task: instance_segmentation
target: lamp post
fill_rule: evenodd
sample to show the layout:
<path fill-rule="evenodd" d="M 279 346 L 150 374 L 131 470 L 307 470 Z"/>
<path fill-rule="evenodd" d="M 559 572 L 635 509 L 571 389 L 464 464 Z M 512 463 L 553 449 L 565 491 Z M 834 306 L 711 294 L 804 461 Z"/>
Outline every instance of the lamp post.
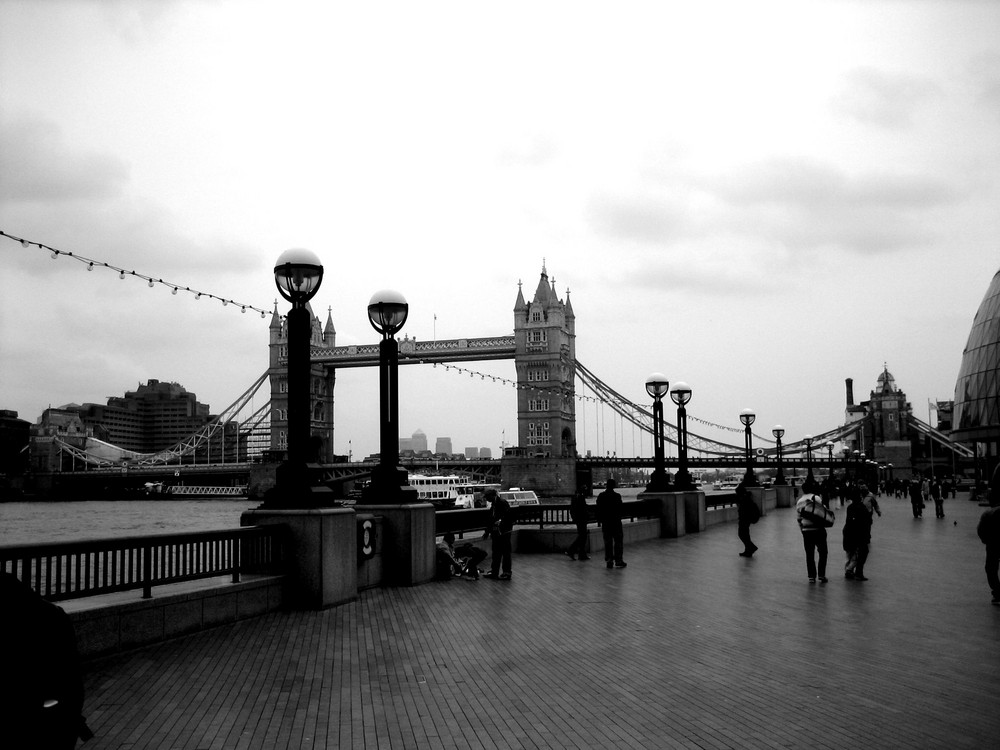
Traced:
<path fill-rule="evenodd" d="M 654 469 L 646 489 L 647 492 L 664 492 L 670 490 L 670 482 L 666 474 L 664 452 L 664 424 L 662 398 L 668 391 L 669 383 L 665 375 L 657 372 L 652 374 L 647 378 L 645 386 L 648 394 L 654 399 L 653 410 L 654 432 Z"/>
<path fill-rule="evenodd" d="M 745 427 L 745 448 L 746 470 L 744 478 L 744 484 L 748 486 L 755 486 L 757 483 L 753 469 L 752 460 L 752 438 L 751 425 L 754 423 L 756 416 L 753 410 L 749 409 L 745 409 L 740 412 L 739 418 Z"/>
<path fill-rule="evenodd" d="M 679 467 L 674 479 L 674 489 L 680 491 L 694 491 L 695 486 L 688 468 L 688 458 L 687 454 L 688 444 L 686 405 L 690 400 L 692 395 L 691 389 L 684 381 L 676 383 L 669 391 L 671 399 L 677 406 L 678 424 L 678 451 Z"/>
<path fill-rule="evenodd" d="M 833 467 L 833 455 L 834 443 L 831 441 L 827 441 L 826 446 L 828 453 L 828 461 L 829 465 L 828 474 L 828 481 L 831 482 L 833 481 L 833 476 L 834 472 Z"/>
<path fill-rule="evenodd" d="M 367 310 L 370 323 L 382 336 L 379 347 L 380 439 L 380 463 L 373 471 L 366 502 L 405 503 L 418 501 L 417 489 L 409 486 L 406 470 L 398 465 L 399 444 L 398 401 L 398 344 L 394 336 L 405 324 L 408 314 L 408 304 L 401 293 L 391 290 L 382 290 L 372 295 Z"/>
<path fill-rule="evenodd" d="M 782 459 L 782 446 L 781 439 L 785 432 L 784 428 L 780 425 L 775 425 L 772 429 L 772 434 L 776 440 L 777 472 L 774 484 L 783 486 L 788 485 L 783 472 Z"/>
<path fill-rule="evenodd" d="M 813 472 L 811 458 L 811 449 L 813 440 L 813 436 L 807 433 L 804 437 L 804 441 L 806 445 L 807 457 L 807 476 L 803 486 L 804 491 L 814 491 L 815 483 L 815 478 Z"/>
<path fill-rule="evenodd" d="M 311 322 L 307 302 L 318 292 L 323 276 L 323 267 L 317 255 L 307 249 L 288 249 L 280 255 L 274 267 L 275 282 L 281 296 L 292 304 L 286 318 L 288 347 L 287 360 L 287 396 L 288 400 L 286 461 L 279 467 L 276 476 L 277 502 L 269 504 L 293 506 L 313 504 L 306 499 L 310 486 L 306 464 L 318 460 L 311 448 L 310 361 Z"/>

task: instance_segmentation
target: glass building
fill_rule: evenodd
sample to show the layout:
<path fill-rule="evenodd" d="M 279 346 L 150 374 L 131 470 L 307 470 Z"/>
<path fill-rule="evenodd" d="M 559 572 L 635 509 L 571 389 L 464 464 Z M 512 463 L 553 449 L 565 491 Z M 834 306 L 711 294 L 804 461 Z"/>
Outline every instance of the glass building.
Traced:
<path fill-rule="evenodd" d="M 955 390 L 955 397 L 952 438 L 960 442 L 974 442 L 995 443 L 1000 442 L 1000 270 L 993 278 L 975 317 L 964 352 Z"/>

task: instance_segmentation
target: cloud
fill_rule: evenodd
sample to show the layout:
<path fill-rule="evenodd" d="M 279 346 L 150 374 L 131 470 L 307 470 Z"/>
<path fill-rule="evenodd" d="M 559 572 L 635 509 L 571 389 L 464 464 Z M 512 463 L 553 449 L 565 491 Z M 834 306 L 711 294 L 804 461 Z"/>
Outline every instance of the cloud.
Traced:
<path fill-rule="evenodd" d="M 512 166 L 529 166 L 534 167 L 541 166 L 551 161 L 557 152 L 557 147 L 551 138 L 538 134 L 529 135 L 524 134 L 501 147 L 498 159 L 501 165 Z"/>
<path fill-rule="evenodd" d="M 35 118 L 22 118 L 11 121 L 0 120 L 0 141 L 5 145 L 0 151 L 0 200 L 18 203 L 56 203 L 102 201 L 122 194 L 129 179 L 129 166 L 125 161 L 108 154 L 75 152 L 66 145 L 62 129 L 53 122 Z"/>
<path fill-rule="evenodd" d="M 710 175 L 675 173 L 669 187 L 661 182 L 643 182 L 630 191 L 602 192 L 592 198 L 586 208 L 588 220 L 600 239 L 626 243 L 642 252 L 653 249 L 663 256 L 684 252 L 697 257 L 700 264 L 708 264 L 710 271 L 702 275 L 669 274 L 671 286 L 700 286 L 709 279 L 714 290 L 728 277 L 739 278 L 749 270 L 744 262 L 770 258 L 794 263 L 805 253 L 837 249 L 857 254 L 876 254 L 923 248 L 941 237 L 934 216 L 964 199 L 966 192 L 938 178 L 922 174 L 875 172 L 854 175 L 834 165 L 807 158 L 773 158 Z"/>
<path fill-rule="evenodd" d="M 907 247 L 922 247 L 938 237 L 938 233 L 929 218 L 934 210 L 949 206 L 959 199 L 960 191 L 937 179 L 922 175 L 875 173 L 853 176 L 831 165 L 807 159 L 774 159 L 753 165 L 725 180 L 717 179 L 716 195 L 739 212 L 729 217 L 748 231 L 772 238 L 794 251 L 836 247 L 863 254 L 895 251 Z"/>
<path fill-rule="evenodd" d="M 692 215 L 686 211 L 677 198 L 661 191 L 637 192 L 628 195 L 602 192 L 593 196 L 588 203 L 586 211 L 590 223 L 597 233 L 605 237 L 632 240 L 644 243 L 662 244 L 683 236 L 689 235 L 692 231 Z"/>
<path fill-rule="evenodd" d="M 840 91 L 833 97 L 832 104 L 834 110 L 853 118 L 862 123 L 895 130 L 909 128 L 921 106 L 941 94 L 940 88 L 931 80 L 916 76 L 887 72 L 868 67 L 860 67 L 845 73 Z"/>

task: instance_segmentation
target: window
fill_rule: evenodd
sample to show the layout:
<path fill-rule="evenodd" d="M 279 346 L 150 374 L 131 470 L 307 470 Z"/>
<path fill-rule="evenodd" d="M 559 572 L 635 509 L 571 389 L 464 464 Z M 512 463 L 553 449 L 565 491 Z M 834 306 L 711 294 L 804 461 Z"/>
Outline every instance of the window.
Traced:
<path fill-rule="evenodd" d="M 532 311 L 531 316 L 531 321 L 536 323 L 542 321 L 542 315 L 541 311 L 536 309 Z"/>
<path fill-rule="evenodd" d="M 544 330 L 533 330 L 529 331 L 529 335 L 528 339 L 529 343 L 545 343 L 547 339 L 547 332 Z"/>
<path fill-rule="evenodd" d="M 528 411 L 547 411 L 550 407 L 550 399 L 530 399 L 528 405 Z"/>
<path fill-rule="evenodd" d="M 529 382 L 549 381 L 549 374 L 547 369 L 529 369 L 527 378 Z"/>

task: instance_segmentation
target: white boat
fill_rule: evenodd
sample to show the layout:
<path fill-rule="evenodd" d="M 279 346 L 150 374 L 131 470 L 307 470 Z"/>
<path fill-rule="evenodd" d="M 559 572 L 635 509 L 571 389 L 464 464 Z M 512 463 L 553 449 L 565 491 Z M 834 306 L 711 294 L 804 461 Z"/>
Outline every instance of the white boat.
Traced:
<path fill-rule="evenodd" d="M 534 491 L 517 488 L 511 488 L 510 490 L 500 491 L 499 496 L 507 501 L 510 506 L 514 507 L 526 505 L 539 505 L 539 499 Z"/>
<path fill-rule="evenodd" d="M 483 483 L 457 484 L 455 488 L 456 494 L 456 507 L 467 509 L 479 507 L 482 508 L 487 507 L 486 502 L 483 498 L 484 493 L 490 489 L 500 491 L 501 485 L 497 484 Z"/>
<path fill-rule="evenodd" d="M 409 485 L 417 489 L 419 500 L 431 503 L 439 508 L 454 508 L 458 497 L 456 487 L 464 482 L 458 475 L 425 475 L 411 474 L 408 478 Z"/>

